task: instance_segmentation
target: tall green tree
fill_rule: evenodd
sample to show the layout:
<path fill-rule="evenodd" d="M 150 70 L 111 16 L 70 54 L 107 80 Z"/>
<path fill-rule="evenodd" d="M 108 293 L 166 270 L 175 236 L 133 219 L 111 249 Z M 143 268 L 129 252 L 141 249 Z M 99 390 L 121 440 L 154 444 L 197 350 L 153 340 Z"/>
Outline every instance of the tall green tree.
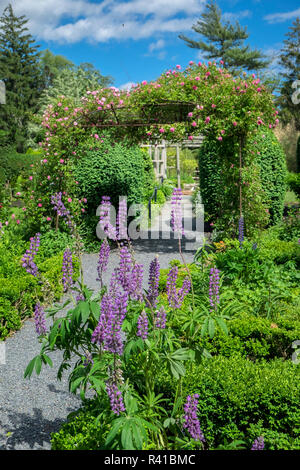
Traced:
<path fill-rule="evenodd" d="M 203 40 L 194 40 L 183 35 L 179 35 L 180 39 L 184 40 L 189 47 L 203 51 L 205 59 L 222 59 L 226 68 L 230 69 L 236 73 L 242 69 L 251 70 L 259 70 L 264 68 L 270 63 L 260 51 L 255 49 L 251 50 L 249 46 L 243 43 L 249 36 L 246 28 L 241 27 L 238 21 L 232 25 L 230 21 L 222 22 L 222 13 L 216 2 L 212 0 L 206 4 L 206 8 L 195 25 L 191 28 L 203 37 Z"/>
<path fill-rule="evenodd" d="M 28 32 L 26 25 L 28 21 L 25 16 L 16 17 L 11 6 L 6 7 L 0 20 L 0 78 L 4 81 L 6 88 L 6 104 L 0 106 L 0 127 L 5 133 L 7 142 L 15 145 L 19 151 L 23 150 L 30 113 L 36 111 L 39 95 L 41 91 L 38 45 L 36 45 L 34 40 Z"/>
<path fill-rule="evenodd" d="M 63 70 L 66 69 L 70 70 L 74 65 L 74 63 L 65 57 L 61 55 L 55 55 L 48 49 L 45 50 L 40 53 L 40 65 L 41 69 L 42 79 L 43 88 L 46 89 L 52 86 L 54 81 Z"/>
<path fill-rule="evenodd" d="M 300 83 L 296 83 L 300 78 L 300 21 L 299 17 L 293 22 L 286 35 L 287 39 L 284 41 L 284 45 L 281 51 L 280 60 L 279 64 L 283 67 L 283 71 L 281 74 L 283 81 L 280 95 L 278 99 L 278 103 L 281 109 L 281 118 L 283 123 L 285 124 L 292 120 L 295 121 L 296 130 L 300 131 L 300 104 L 299 99 L 300 93 L 296 90 L 300 88 Z"/>

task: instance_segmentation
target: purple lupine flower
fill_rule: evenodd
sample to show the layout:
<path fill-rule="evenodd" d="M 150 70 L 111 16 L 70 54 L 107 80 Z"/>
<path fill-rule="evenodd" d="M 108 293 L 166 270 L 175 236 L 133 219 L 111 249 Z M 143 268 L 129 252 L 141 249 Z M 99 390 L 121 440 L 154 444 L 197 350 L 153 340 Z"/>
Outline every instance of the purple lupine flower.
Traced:
<path fill-rule="evenodd" d="M 169 304 L 171 308 L 177 308 L 177 304 L 176 300 L 177 300 L 176 284 L 178 273 L 178 267 L 176 266 L 172 266 L 167 276 L 167 282 L 166 286 L 168 299 Z"/>
<path fill-rule="evenodd" d="M 143 279 L 143 265 L 141 264 L 136 263 L 133 267 L 130 274 L 129 278 L 130 280 L 129 284 L 129 288 L 127 291 L 131 298 L 135 300 L 139 300 L 142 301 L 143 299 L 142 285 Z"/>
<path fill-rule="evenodd" d="M 214 267 L 210 270 L 209 291 L 209 300 L 211 307 L 210 312 L 214 311 L 212 310 L 217 310 L 217 307 L 220 301 L 219 298 L 219 284 L 220 280 L 219 275 L 220 271 L 216 268 Z"/>
<path fill-rule="evenodd" d="M 158 289 L 159 285 L 160 267 L 158 256 L 156 256 L 154 260 L 151 261 L 149 271 L 149 287 L 148 292 L 147 299 L 150 305 L 154 308 L 155 308 L 157 304 L 157 300 L 159 293 Z"/>
<path fill-rule="evenodd" d="M 244 219 L 242 215 L 239 220 L 239 239 L 240 247 L 241 249 L 244 239 Z"/>
<path fill-rule="evenodd" d="M 121 285 L 126 292 L 130 291 L 131 275 L 133 265 L 132 260 L 132 258 L 127 246 L 121 246 L 120 251 L 120 261 L 118 271 L 118 279 Z"/>
<path fill-rule="evenodd" d="M 84 301 L 85 299 L 84 295 L 82 293 L 78 293 L 80 294 L 77 294 L 76 299 L 77 304 L 79 301 Z"/>
<path fill-rule="evenodd" d="M 35 307 L 34 316 L 36 332 L 39 336 L 40 335 L 46 334 L 47 330 L 46 325 L 45 312 L 43 308 L 39 302 L 38 302 Z"/>
<path fill-rule="evenodd" d="M 121 391 L 120 391 L 117 386 L 113 381 L 112 383 L 108 381 L 106 384 L 106 389 L 108 396 L 110 400 L 111 410 L 112 410 L 114 414 L 118 415 L 122 412 L 126 411 L 125 408 Z"/>
<path fill-rule="evenodd" d="M 264 438 L 261 436 L 256 439 L 255 440 L 253 443 L 251 450 L 263 450 L 265 445 L 264 442 Z"/>
<path fill-rule="evenodd" d="M 155 327 L 161 329 L 165 329 L 166 327 L 166 312 L 163 306 L 160 309 L 155 312 Z"/>
<path fill-rule="evenodd" d="M 183 301 L 185 297 L 189 292 L 191 288 L 191 282 L 189 278 L 187 276 L 183 281 L 182 287 L 179 289 L 177 294 L 178 300 L 179 305 L 181 306 Z"/>
<path fill-rule="evenodd" d="M 147 339 L 148 335 L 148 318 L 146 313 L 145 310 L 143 310 L 138 319 L 137 324 L 137 336 L 141 337 L 143 340 Z"/>
<path fill-rule="evenodd" d="M 98 276 L 97 281 L 100 281 L 102 287 L 102 277 L 103 273 L 107 271 L 108 262 L 110 251 L 110 247 L 106 238 L 104 240 L 101 245 L 99 253 L 99 256 L 97 268 Z"/>
<path fill-rule="evenodd" d="M 38 273 L 38 269 L 34 261 L 34 257 L 38 252 L 40 244 L 40 233 L 37 233 L 34 237 L 30 238 L 31 242 L 29 248 L 23 256 L 22 259 L 22 265 L 26 270 L 29 274 L 31 274 L 36 277 L 37 277 Z"/>
<path fill-rule="evenodd" d="M 119 208 L 117 218 L 117 239 L 119 240 L 128 239 L 127 230 L 127 203 L 126 198 L 125 198 L 121 200 L 119 204 Z"/>
<path fill-rule="evenodd" d="M 195 394 L 192 396 L 188 394 L 186 402 L 184 406 L 184 422 L 183 426 L 189 433 L 194 440 L 205 442 L 205 439 L 200 427 L 200 423 L 197 417 L 197 409 L 199 394 Z"/>
<path fill-rule="evenodd" d="M 91 341 L 102 346 L 104 351 L 108 351 L 115 354 L 121 355 L 123 352 L 123 344 L 122 325 L 127 312 L 127 307 L 128 297 L 127 293 L 123 293 L 116 291 L 115 297 L 111 297 L 110 294 L 106 294 L 102 297 L 101 306 L 101 313 L 98 324 L 92 335 Z"/>
<path fill-rule="evenodd" d="M 94 362 L 92 358 L 92 356 L 90 352 L 89 351 L 85 354 L 84 359 L 83 366 L 86 367 L 90 364 L 92 365 Z"/>
<path fill-rule="evenodd" d="M 182 192 L 180 188 L 174 188 L 171 199 L 171 207 L 172 205 L 171 214 L 171 226 L 175 234 L 176 232 L 180 238 L 184 235 L 183 223 L 182 222 L 182 208 L 181 204 L 182 196 Z"/>
<path fill-rule="evenodd" d="M 64 290 L 65 293 L 72 285 L 73 283 L 73 270 L 72 257 L 72 253 L 70 249 L 66 249 L 63 255 L 63 261 L 62 270 L 63 274 L 62 278 Z"/>
<path fill-rule="evenodd" d="M 176 287 L 176 283 L 178 274 L 178 266 L 173 266 L 170 270 L 167 277 L 167 291 L 168 301 L 171 308 L 176 309 L 180 308 L 185 297 L 188 293 L 191 287 L 191 283 L 187 277 L 184 279 L 182 287 L 177 291 Z"/>
<path fill-rule="evenodd" d="M 111 224 L 110 219 L 111 204 L 109 196 L 102 196 L 102 199 L 100 209 L 100 219 L 99 223 L 101 228 L 107 236 L 109 238 L 115 241 L 117 240 L 117 235 L 116 228 Z"/>

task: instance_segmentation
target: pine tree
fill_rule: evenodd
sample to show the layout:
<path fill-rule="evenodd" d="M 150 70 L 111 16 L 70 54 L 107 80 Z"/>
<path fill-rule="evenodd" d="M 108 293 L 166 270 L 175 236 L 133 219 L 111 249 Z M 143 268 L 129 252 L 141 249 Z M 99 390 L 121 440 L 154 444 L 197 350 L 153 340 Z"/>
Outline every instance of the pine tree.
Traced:
<path fill-rule="evenodd" d="M 38 64 L 39 53 L 37 51 L 38 47 L 30 34 L 27 33 L 28 29 L 25 24 L 29 21 L 23 16 L 15 17 L 11 4 L 4 10 L 3 15 L 0 19 L 0 78 L 4 81 L 6 88 L 6 104 L 0 107 L 0 129 L 4 130 L 9 143 L 15 145 L 19 151 L 23 150 L 26 135 L 27 125 L 30 113 L 36 111 L 37 101 L 41 91 L 40 84 L 40 70 Z"/>
<path fill-rule="evenodd" d="M 248 45 L 244 45 L 244 41 L 248 38 L 247 28 L 243 28 L 236 20 L 235 26 L 229 22 L 222 22 L 222 13 L 216 2 L 212 0 L 206 5 L 206 9 L 202 14 L 200 18 L 192 28 L 196 32 L 203 36 L 205 40 L 196 41 L 183 35 L 179 35 L 180 39 L 184 40 L 189 47 L 202 50 L 205 54 L 205 59 L 222 59 L 226 67 L 237 73 L 240 69 L 257 70 L 265 68 L 269 63 L 261 52 L 255 49 L 252 51 Z"/>
<path fill-rule="evenodd" d="M 278 99 L 278 103 L 281 109 L 281 121 L 285 124 L 293 119 L 297 130 L 300 131 L 300 103 L 296 100 L 291 99 L 295 93 L 296 95 L 296 90 L 292 85 L 298 80 L 300 80 L 300 20 L 298 16 L 289 28 L 289 32 L 285 35 L 288 39 L 284 40 L 284 45 L 281 51 L 280 60 L 280 65 L 283 66 L 284 70 L 281 74 L 283 81 L 280 96 Z"/>

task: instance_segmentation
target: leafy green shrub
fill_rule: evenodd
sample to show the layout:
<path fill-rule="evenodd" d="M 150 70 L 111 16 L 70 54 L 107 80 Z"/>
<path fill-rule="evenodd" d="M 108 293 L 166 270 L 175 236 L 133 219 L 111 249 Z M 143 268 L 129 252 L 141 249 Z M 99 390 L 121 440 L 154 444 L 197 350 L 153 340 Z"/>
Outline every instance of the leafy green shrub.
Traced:
<path fill-rule="evenodd" d="M 234 172 L 236 167 L 236 158 L 234 158 L 235 148 L 232 141 L 226 139 L 221 143 L 206 139 L 201 146 L 199 153 L 199 165 L 200 187 L 201 195 L 205 210 L 208 219 L 216 220 L 222 214 L 232 212 L 234 203 L 238 200 L 238 186 L 235 185 L 236 180 L 230 180 L 230 169 L 224 167 L 224 154 L 228 162 L 227 164 L 232 162 L 232 172 Z M 265 202 L 269 208 L 272 224 L 277 223 L 282 217 L 284 205 L 284 200 L 286 188 L 286 166 L 284 153 L 278 141 L 272 131 L 265 131 L 256 134 L 247 144 L 245 151 L 244 160 L 246 160 L 250 154 L 255 154 L 255 162 L 258 166 L 260 177 L 260 185 L 264 192 L 264 196 Z M 254 175 L 248 175 L 253 179 Z"/>
<path fill-rule="evenodd" d="M 70 235 L 65 232 L 57 231 L 53 229 L 41 234 L 40 240 L 41 242 L 41 249 L 40 253 L 43 259 L 47 259 L 63 251 L 68 247 L 72 247 L 74 242 Z"/>
<path fill-rule="evenodd" d="M 0 296 L 0 338 L 5 339 L 11 331 L 17 331 L 21 326 L 21 320 L 19 315 L 17 309 L 13 307 L 10 301 Z"/>
<path fill-rule="evenodd" d="M 119 196 L 127 196 L 127 201 L 128 207 L 134 203 L 142 203 L 149 188 L 152 184 L 152 178 L 147 155 L 137 147 L 126 147 L 120 143 L 113 144 L 106 140 L 102 143 L 100 148 L 83 152 L 74 170 L 75 179 L 78 181 L 79 197 L 87 199 L 87 205 L 86 214 L 84 221 L 94 233 L 99 217 L 96 217 L 96 209 L 100 205 L 102 196 L 107 195 L 111 197 L 111 201 L 117 211 L 119 200 Z"/>
<path fill-rule="evenodd" d="M 289 173 L 287 177 L 287 183 L 290 189 L 296 194 L 299 199 L 300 197 L 300 172 L 298 173 Z"/>
<path fill-rule="evenodd" d="M 97 422 L 96 420 L 99 413 L 99 408 L 95 409 L 93 405 L 92 401 L 70 415 L 68 421 L 62 425 L 61 429 L 56 433 L 51 434 L 51 450 L 99 450 L 104 448 L 104 443 L 108 434 L 109 426 L 102 420 Z"/>
<path fill-rule="evenodd" d="M 78 182 L 78 187 L 80 192 L 80 196 L 88 198 L 88 211 L 95 210 L 101 202 L 101 195 L 110 195 L 113 204 L 118 205 L 119 200 L 119 196 L 127 196 L 128 204 L 137 203 L 142 202 L 146 181 L 144 153 L 137 147 L 126 148 L 120 144 L 112 144 L 107 141 L 98 149 L 87 151 L 79 159 L 75 169 L 75 177 Z"/>
<path fill-rule="evenodd" d="M 227 325 L 229 332 L 227 336 L 221 330 L 217 330 L 213 339 L 204 341 L 202 345 L 213 354 L 229 357 L 238 353 L 244 357 L 255 360 L 259 359 L 290 358 L 293 352 L 292 343 L 300 338 L 300 321 L 283 318 L 279 318 L 276 323 L 266 319 L 244 314 L 239 318 L 234 318 L 227 321 Z"/>
<path fill-rule="evenodd" d="M 30 165 L 33 164 L 41 159 L 41 155 L 32 153 L 24 154 L 18 153 L 14 147 L 0 147 L 0 183 L 3 184 L 7 181 L 9 181 L 12 187 L 15 185 L 19 176 L 24 173 L 29 174 L 31 169 Z"/>
<path fill-rule="evenodd" d="M 232 440 L 240 439 L 253 441 L 253 432 L 251 426 L 261 424 L 265 430 L 279 434 L 278 448 L 285 449 L 285 440 L 290 441 L 289 448 L 299 448 L 300 431 L 299 427 L 300 417 L 299 398 L 300 400 L 299 367 L 289 361 L 275 360 L 269 362 L 263 361 L 255 363 L 238 356 L 233 356 L 229 358 L 219 356 L 204 361 L 201 365 L 192 367 L 186 375 L 183 384 L 184 396 L 194 393 L 198 393 L 200 397 L 198 408 L 198 414 L 202 430 L 208 442 L 215 446 L 221 444 L 226 439 Z M 265 437 L 266 449 L 270 448 L 267 434 Z M 270 445 L 274 446 L 274 433 Z M 286 440 L 281 439 L 283 434 Z"/>

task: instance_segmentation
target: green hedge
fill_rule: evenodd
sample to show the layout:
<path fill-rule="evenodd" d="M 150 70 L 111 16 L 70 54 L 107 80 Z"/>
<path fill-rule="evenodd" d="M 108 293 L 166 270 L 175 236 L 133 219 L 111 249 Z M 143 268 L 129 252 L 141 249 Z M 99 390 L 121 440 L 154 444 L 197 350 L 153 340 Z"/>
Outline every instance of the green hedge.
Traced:
<path fill-rule="evenodd" d="M 242 439 L 251 444 L 256 436 L 264 435 L 266 448 L 291 449 L 300 449 L 300 409 L 299 404 L 300 396 L 299 365 L 297 366 L 290 361 L 274 360 L 268 363 L 264 361 L 254 363 L 238 356 L 233 356 L 229 358 L 219 356 L 205 361 L 201 365 L 192 367 L 183 380 L 183 396 L 194 393 L 199 393 L 198 415 L 203 433 L 211 446 L 216 446 L 223 443 L 225 439 L 229 442 L 236 439 Z M 259 431 L 252 432 L 256 428 L 259 427 Z"/>
<path fill-rule="evenodd" d="M 298 173 L 289 173 L 287 177 L 287 183 L 290 189 L 295 193 L 298 198 L 300 198 L 300 172 Z"/>
<path fill-rule="evenodd" d="M 89 150 L 82 154 L 73 173 L 78 182 L 79 196 L 87 198 L 88 202 L 87 215 L 94 215 L 103 195 L 107 195 L 111 197 L 112 203 L 118 208 L 119 196 L 127 196 L 128 205 L 135 203 L 142 203 L 145 197 L 153 186 L 153 165 L 149 163 L 149 156 L 138 147 L 126 147 L 119 143 L 113 144 L 107 140 L 100 146 L 102 147 L 93 150 Z"/>
<path fill-rule="evenodd" d="M 260 175 L 261 183 L 266 195 L 266 199 L 270 201 L 269 205 L 272 224 L 276 224 L 282 219 L 286 189 L 286 176 L 287 172 L 286 165 L 286 158 L 283 150 L 278 140 L 272 131 L 265 131 L 264 133 L 260 133 L 254 138 L 257 143 L 256 148 L 259 153 L 256 158 L 260 168 Z"/>
<path fill-rule="evenodd" d="M 212 340 L 202 340 L 201 342 L 211 353 L 227 357 L 231 357 L 237 353 L 244 357 L 252 360 L 282 358 L 286 359 L 291 357 L 293 353 L 292 343 L 300 338 L 300 320 L 298 321 L 286 318 L 280 318 L 274 322 L 265 318 L 262 318 L 251 315 L 244 315 L 239 318 L 230 319 L 226 323 L 229 331 L 227 336 L 221 330 L 217 330 Z"/>
<path fill-rule="evenodd" d="M 236 168 L 236 158 L 234 158 L 234 146 L 230 141 L 226 140 L 221 144 L 218 142 L 206 139 L 201 146 L 199 153 L 199 165 L 200 187 L 201 196 L 205 209 L 206 218 L 215 220 L 226 212 L 230 211 L 230 201 L 225 199 L 226 189 L 225 184 L 230 185 L 231 201 L 233 202 L 238 199 L 237 188 L 224 177 L 224 172 L 228 173 L 229 169 L 224 167 L 224 154 L 228 163 L 234 162 Z M 260 170 L 260 178 L 262 187 L 265 192 L 265 199 L 268 203 L 272 224 L 279 222 L 282 218 L 286 188 L 286 168 L 285 155 L 277 139 L 272 131 L 266 131 L 258 133 L 247 143 L 247 152 L 256 152 L 256 161 Z"/>

